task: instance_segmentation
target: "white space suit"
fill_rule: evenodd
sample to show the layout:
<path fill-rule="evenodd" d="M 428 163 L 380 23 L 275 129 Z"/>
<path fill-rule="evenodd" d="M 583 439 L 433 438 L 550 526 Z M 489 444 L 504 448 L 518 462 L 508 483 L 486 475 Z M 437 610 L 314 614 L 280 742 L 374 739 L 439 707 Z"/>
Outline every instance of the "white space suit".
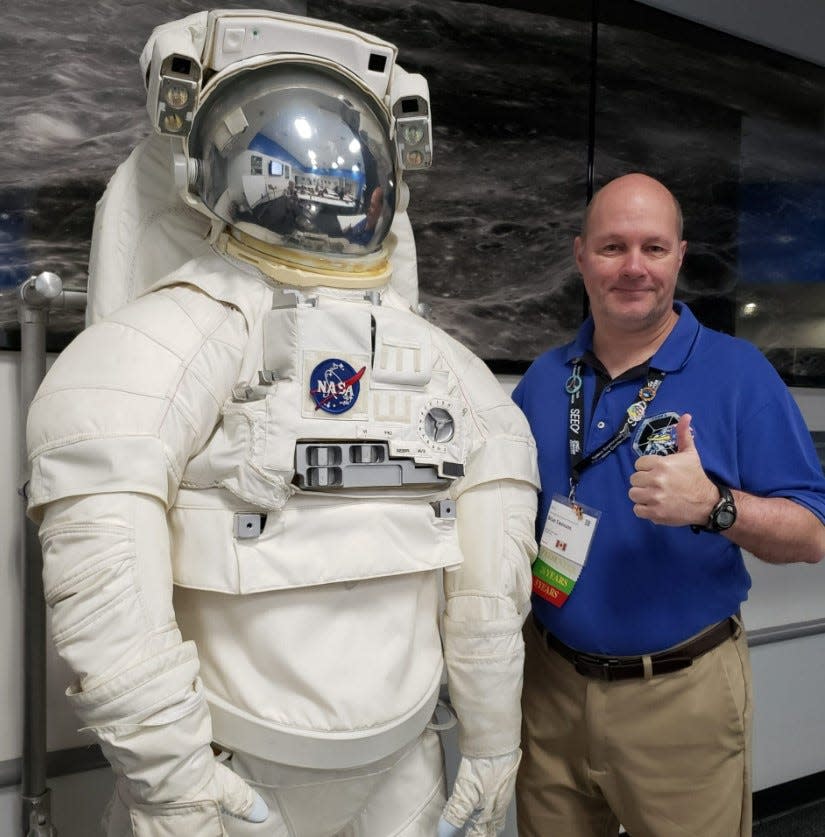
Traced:
<path fill-rule="evenodd" d="M 194 255 L 128 304 L 90 326 L 58 357 L 29 414 L 30 512 L 41 521 L 46 595 L 52 609 L 54 642 L 77 676 L 67 693 L 81 720 L 96 735 L 118 778 L 108 835 L 265 835 L 381 837 L 451 833 L 469 819 L 473 835 L 493 835 L 502 825 L 518 765 L 522 652 L 520 629 L 528 608 L 537 479 L 534 446 L 525 421 L 479 359 L 410 310 L 410 303 L 391 286 L 391 221 L 404 202 L 399 168 L 429 165 L 429 107 L 424 79 L 402 73 L 390 44 L 341 27 L 267 12 L 199 14 L 155 32 L 143 56 L 154 127 L 179 138 L 149 140 L 139 159 L 165 159 L 158 143 L 169 143 L 183 198 L 175 212 L 149 208 L 140 217 L 164 217 L 161 245 L 181 230 L 185 255 Z M 440 743 L 429 727 L 445 662 L 463 762 L 446 808 Z M 122 175 L 99 209 L 93 267 L 99 284 L 123 231 L 107 227 L 114 199 L 129 203 Z M 210 239 L 198 239 L 187 204 L 211 219 Z M 212 741 L 231 756 L 231 770 L 213 756 Z M 136 248 L 148 246 L 137 224 Z M 135 181 L 158 175 L 144 167 Z"/>

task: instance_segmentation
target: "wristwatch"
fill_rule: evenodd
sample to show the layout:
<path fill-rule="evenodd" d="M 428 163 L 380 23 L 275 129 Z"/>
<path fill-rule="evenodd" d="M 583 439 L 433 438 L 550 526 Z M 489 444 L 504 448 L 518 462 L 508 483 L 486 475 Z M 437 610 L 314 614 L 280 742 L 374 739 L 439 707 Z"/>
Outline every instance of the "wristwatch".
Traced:
<path fill-rule="evenodd" d="M 720 494 L 720 498 L 709 514 L 708 521 L 705 525 L 691 525 L 691 529 L 695 534 L 702 531 L 716 533 L 729 529 L 736 522 L 737 510 L 731 491 L 726 485 L 715 484 Z"/>

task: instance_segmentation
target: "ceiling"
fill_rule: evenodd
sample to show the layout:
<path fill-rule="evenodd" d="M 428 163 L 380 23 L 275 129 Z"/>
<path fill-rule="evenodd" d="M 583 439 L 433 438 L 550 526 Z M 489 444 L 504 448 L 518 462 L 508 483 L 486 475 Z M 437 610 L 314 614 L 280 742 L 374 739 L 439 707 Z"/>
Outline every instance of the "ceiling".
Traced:
<path fill-rule="evenodd" d="M 652 0 L 640 0 L 645 4 L 817 64 L 825 66 L 825 4 L 820 0 L 732 0 Z"/>

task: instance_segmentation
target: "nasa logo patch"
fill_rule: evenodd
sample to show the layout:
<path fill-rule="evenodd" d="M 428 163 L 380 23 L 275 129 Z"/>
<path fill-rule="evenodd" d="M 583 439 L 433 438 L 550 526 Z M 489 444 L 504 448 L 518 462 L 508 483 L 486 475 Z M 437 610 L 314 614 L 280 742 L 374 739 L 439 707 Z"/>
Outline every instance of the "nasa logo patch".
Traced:
<path fill-rule="evenodd" d="M 317 410 L 322 410 L 331 414 L 340 414 L 349 410 L 356 404 L 360 391 L 360 381 L 366 370 L 365 365 L 358 372 L 346 361 L 336 358 L 329 358 L 318 363 L 312 371 L 310 377 L 310 394 Z"/>
<path fill-rule="evenodd" d="M 638 428 L 633 445 L 634 450 L 639 456 L 652 455 L 668 455 L 677 452 L 676 426 L 679 420 L 679 414 L 673 411 L 646 418 Z"/>

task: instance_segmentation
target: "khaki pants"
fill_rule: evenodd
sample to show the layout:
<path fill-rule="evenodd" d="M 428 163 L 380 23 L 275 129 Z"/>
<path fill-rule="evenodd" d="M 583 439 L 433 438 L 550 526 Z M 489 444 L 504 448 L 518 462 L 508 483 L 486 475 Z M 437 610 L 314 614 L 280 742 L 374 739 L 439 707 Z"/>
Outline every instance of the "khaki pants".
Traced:
<path fill-rule="evenodd" d="M 517 784 L 518 836 L 524 837 L 614 837 L 621 823 L 633 837 L 751 837 L 750 747 L 752 711 L 750 666 L 745 631 L 695 660 L 687 669 L 651 678 L 608 682 L 587 678 L 577 673 L 572 664 L 547 648 L 531 618 L 525 626 L 526 658 L 523 697 L 523 756 Z"/>

